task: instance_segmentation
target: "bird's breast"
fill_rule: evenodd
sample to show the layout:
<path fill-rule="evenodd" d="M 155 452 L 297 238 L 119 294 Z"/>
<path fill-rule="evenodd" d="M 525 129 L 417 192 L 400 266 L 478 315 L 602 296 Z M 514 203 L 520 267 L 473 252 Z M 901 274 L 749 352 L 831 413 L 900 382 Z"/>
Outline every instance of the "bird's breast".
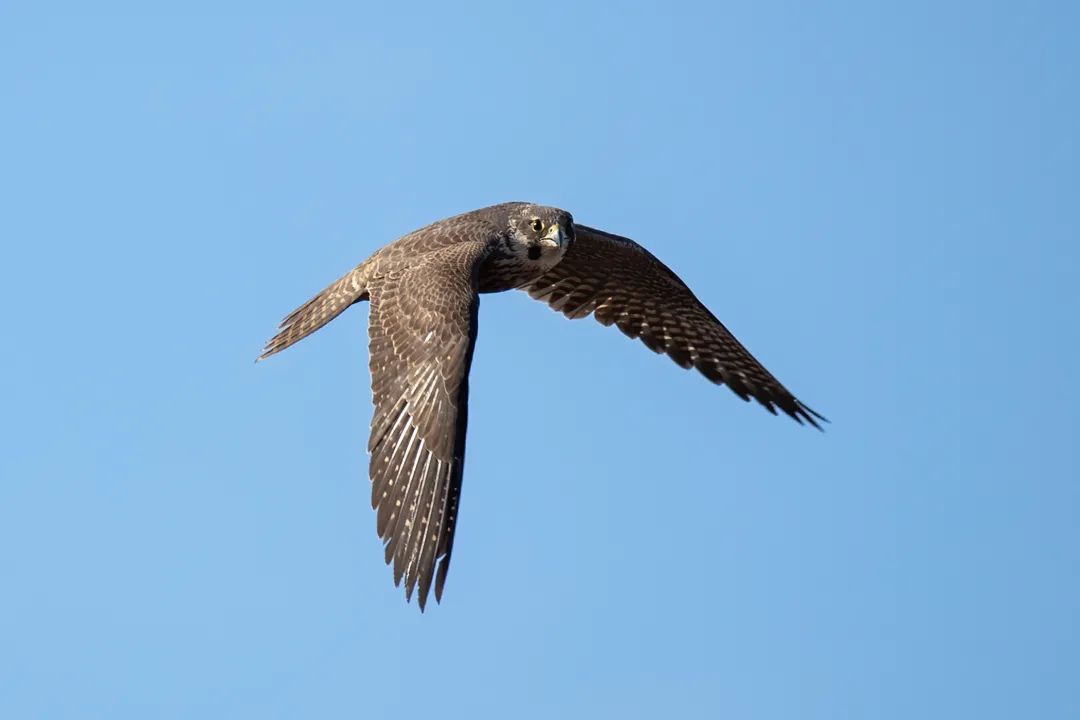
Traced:
<path fill-rule="evenodd" d="M 523 262 L 516 258 L 504 258 L 492 257 L 481 268 L 479 280 L 479 290 L 483 293 L 499 292 L 516 288 L 529 282 L 543 274 L 543 270 L 533 267 L 533 263 Z"/>
<path fill-rule="evenodd" d="M 561 253 L 546 253 L 535 259 L 530 258 L 526 255 L 520 255 L 505 251 L 493 253 L 481 266 L 479 280 L 479 290 L 483 293 L 499 292 L 521 287 L 534 281 L 556 265 L 561 258 Z"/>

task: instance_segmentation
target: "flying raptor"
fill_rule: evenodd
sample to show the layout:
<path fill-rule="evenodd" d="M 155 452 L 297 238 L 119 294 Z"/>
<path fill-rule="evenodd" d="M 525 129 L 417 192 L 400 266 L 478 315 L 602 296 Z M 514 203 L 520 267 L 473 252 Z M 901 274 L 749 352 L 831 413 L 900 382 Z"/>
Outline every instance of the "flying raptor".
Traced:
<path fill-rule="evenodd" d="M 682 368 L 697 368 L 710 382 L 725 384 L 745 401 L 752 397 L 774 415 L 777 408 L 799 422 L 818 427 L 825 419 L 793 396 L 735 338 L 674 273 L 640 245 L 628 239 L 577 224 L 566 210 L 512 201 L 441 220 L 393 241 L 288 315 L 260 356 L 259 361 L 279 352 L 324 326 L 354 303 L 369 300 L 369 361 L 374 408 L 368 445 L 373 508 L 377 511 L 377 528 L 397 586 L 404 578 L 407 601 L 416 589 L 422 611 L 433 582 L 437 602 L 441 599 L 451 556 L 461 488 L 466 438 L 468 378 L 477 330 L 478 294 L 521 289 L 572 319 L 593 315 L 602 325 L 614 325 L 655 352 L 665 353 Z"/>

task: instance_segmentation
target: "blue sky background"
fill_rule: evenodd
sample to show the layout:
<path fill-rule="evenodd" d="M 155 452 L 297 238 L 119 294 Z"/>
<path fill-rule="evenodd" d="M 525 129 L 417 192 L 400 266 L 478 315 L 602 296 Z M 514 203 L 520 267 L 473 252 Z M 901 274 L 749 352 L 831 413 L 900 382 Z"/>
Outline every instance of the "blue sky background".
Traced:
<path fill-rule="evenodd" d="M 383 717 L 1080 718 L 1080 386 L 1074 376 L 1080 339 L 1080 59 L 1077 3 L 579 3 L 367 4 L 185 3 L 172 9 L 7 2 L 0 6 L 0 222 L 3 323 L 0 386 L 0 716 L 7 718 L 378 718 Z M 393 586 L 374 529 L 364 455 L 369 407 L 364 306 L 267 364 L 251 363 L 281 316 L 388 240 L 439 217 L 512 198 L 562 205 L 583 222 L 636 238 L 666 261 L 790 389 L 834 421 L 825 435 L 773 417 L 589 320 L 572 323 L 519 293 L 483 297 L 461 520 L 444 604 L 421 615 Z"/>

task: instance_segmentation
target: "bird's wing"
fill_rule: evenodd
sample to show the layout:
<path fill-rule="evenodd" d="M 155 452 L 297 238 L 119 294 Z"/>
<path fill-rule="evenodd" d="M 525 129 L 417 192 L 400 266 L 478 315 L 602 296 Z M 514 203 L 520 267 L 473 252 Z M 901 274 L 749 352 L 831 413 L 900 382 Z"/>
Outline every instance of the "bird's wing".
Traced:
<path fill-rule="evenodd" d="M 267 342 L 257 361 L 263 360 L 289 347 L 324 326 L 357 301 L 366 299 L 366 279 L 370 272 L 369 264 L 365 262 L 332 283 L 281 320 L 278 333 Z"/>
<path fill-rule="evenodd" d="M 468 378 L 476 332 L 478 266 L 487 251 L 485 242 L 463 242 L 424 254 L 404 268 L 385 272 L 368 282 L 371 306 L 369 320 L 370 364 L 374 410 L 369 441 L 372 505 L 377 511 L 377 530 L 385 544 L 386 563 L 393 563 L 395 585 L 404 578 L 407 599 L 418 586 L 418 600 L 422 610 L 434 579 L 436 601 L 440 601 L 450 559 L 461 484 L 467 417 Z"/>
<path fill-rule="evenodd" d="M 609 326 L 614 324 L 630 338 L 640 338 L 646 346 L 658 353 L 664 352 L 683 368 L 695 367 L 712 382 L 727 385 L 745 401 L 752 397 L 775 415 L 775 406 L 799 422 L 805 421 L 820 429 L 818 421 L 825 419 L 796 398 L 744 348 L 724 326 L 695 296 L 682 280 L 654 256 L 632 240 L 580 225 L 575 224 L 575 238 L 561 261 L 552 269 L 525 288 L 533 298 L 544 301 L 570 318 L 582 318 L 592 313 L 599 322 Z"/>

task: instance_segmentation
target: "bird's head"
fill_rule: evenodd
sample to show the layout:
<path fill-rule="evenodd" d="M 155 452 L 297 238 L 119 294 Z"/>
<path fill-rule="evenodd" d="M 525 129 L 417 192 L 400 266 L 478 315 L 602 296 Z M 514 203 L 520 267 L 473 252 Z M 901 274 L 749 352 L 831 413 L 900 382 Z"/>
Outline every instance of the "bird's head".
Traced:
<path fill-rule="evenodd" d="M 521 206 L 510 218 L 510 231 L 512 246 L 515 251 L 520 252 L 530 261 L 542 261 L 546 264 L 554 265 L 562 256 L 573 240 L 574 232 L 572 216 L 567 212 L 557 208 L 529 204 Z"/>

